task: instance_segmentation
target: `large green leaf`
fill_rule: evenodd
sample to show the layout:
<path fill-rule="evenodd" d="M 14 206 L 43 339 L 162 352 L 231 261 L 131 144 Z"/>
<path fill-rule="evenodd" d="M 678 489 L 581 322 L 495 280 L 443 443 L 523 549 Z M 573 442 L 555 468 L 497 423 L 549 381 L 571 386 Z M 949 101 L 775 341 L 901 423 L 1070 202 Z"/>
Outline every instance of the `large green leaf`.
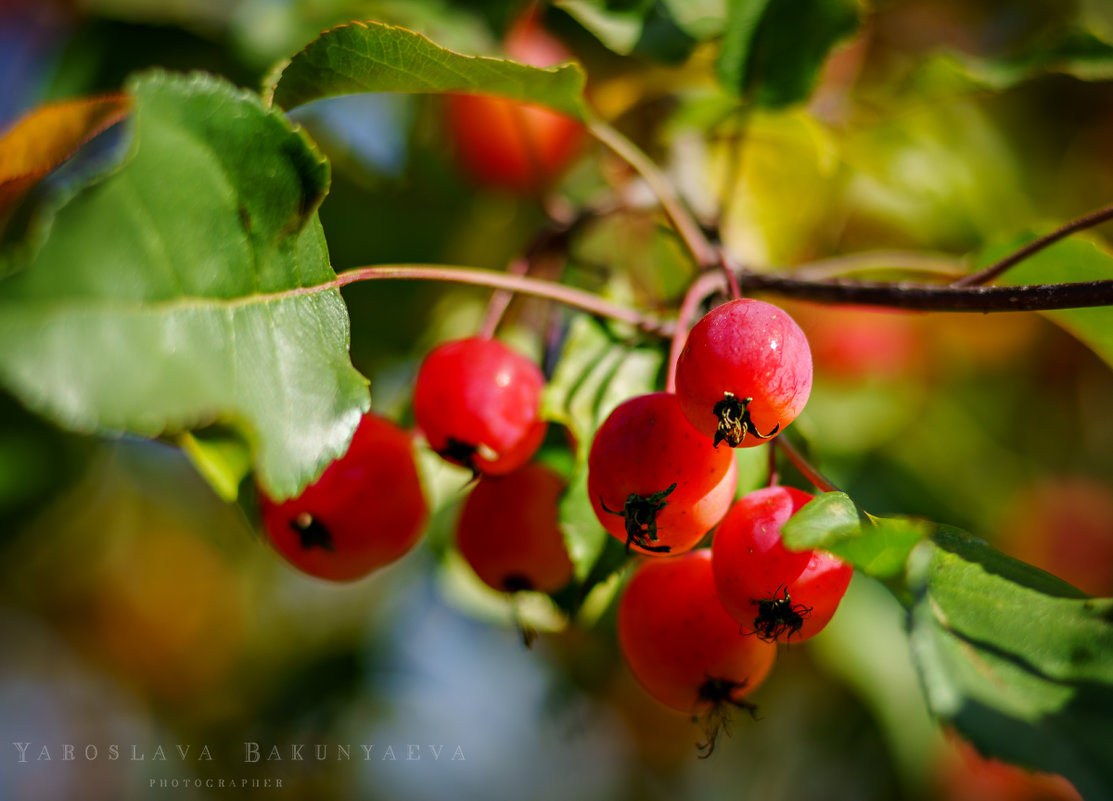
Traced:
<path fill-rule="evenodd" d="M 1001 553 L 958 529 L 918 520 L 875 518 L 861 511 L 843 492 L 819 495 L 784 526 L 785 543 L 792 548 L 821 547 L 838 554 L 863 571 L 889 580 L 910 607 L 912 652 L 932 714 L 954 726 L 983 752 L 1017 764 L 1066 775 L 1089 801 L 1113 798 L 1113 701 L 1113 599 L 1093 599 L 1051 575 Z"/>
<path fill-rule="evenodd" d="M 1014 285 L 1107 280 L 1113 276 L 1113 255 L 1095 240 L 1078 236 L 1055 244 L 1013 267 L 1001 276 L 1000 282 Z M 1106 362 L 1113 366 L 1113 307 L 1095 307 L 1091 308 L 1044 312 L 1044 314 L 1087 345 Z M 988 264 L 996 257 L 1011 251 L 1016 242 L 1008 246 L 995 248 L 977 261 Z"/>
<path fill-rule="evenodd" d="M 574 436 L 577 444 L 576 467 L 560 509 L 561 523 L 578 578 L 582 582 L 590 575 L 599 582 L 609 575 L 593 570 L 610 537 L 595 518 L 586 490 L 586 459 L 595 431 L 611 411 L 623 401 L 654 389 L 663 361 L 663 354 L 658 349 L 635 347 L 617 341 L 601 324 L 587 316 L 578 316 L 572 322 L 559 361 L 543 397 L 542 413 L 546 418 L 564 424 Z"/>
<path fill-rule="evenodd" d="M 584 74 L 576 64 L 569 64 L 543 69 L 503 59 L 465 55 L 441 47 L 418 33 L 402 28 L 374 22 L 353 22 L 326 31 L 287 62 L 279 66 L 268 79 L 264 95 L 282 108 L 292 108 L 323 97 L 366 92 L 438 93 L 464 92 L 495 95 L 549 107 L 577 118 L 583 118 L 585 111 L 583 102 Z"/>
<path fill-rule="evenodd" d="M 293 495 L 345 449 L 369 398 L 365 379 L 353 369 L 348 356 L 349 319 L 339 291 L 322 287 L 334 277 L 316 210 L 328 190 L 329 164 L 281 114 L 264 109 L 258 98 L 211 77 L 148 73 L 130 82 L 135 108 L 132 149 L 122 166 L 57 209 L 44 241 L 15 275 L 0 283 L 0 381 L 29 406 L 73 430 L 96 432 L 124 431 L 150 437 L 216 422 L 231 424 L 252 445 L 261 482 L 276 497 Z"/>
<path fill-rule="evenodd" d="M 717 69 L 720 80 L 730 91 L 753 100 L 757 105 L 768 108 L 782 108 L 808 99 L 831 48 L 857 30 L 860 4 L 854 0 L 794 0 L 788 2 L 769 0 L 729 0 L 725 33 Z"/>
<path fill-rule="evenodd" d="M 878 518 L 861 511 L 844 492 L 830 492 L 817 497 L 806 505 L 786 523 L 782 530 L 785 545 L 793 550 L 822 549 L 832 552 L 868 575 L 888 579 L 903 573 L 909 553 L 934 528 L 929 522 L 907 518 Z"/>
<path fill-rule="evenodd" d="M 912 554 L 909 580 L 916 597 L 911 610 L 911 643 L 932 713 L 953 724 L 985 754 L 1068 777 L 1088 801 L 1113 798 L 1113 620 L 1113 599 L 1091 599 L 1050 575 L 998 553 L 983 542 L 958 531 L 942 527 Z"/>

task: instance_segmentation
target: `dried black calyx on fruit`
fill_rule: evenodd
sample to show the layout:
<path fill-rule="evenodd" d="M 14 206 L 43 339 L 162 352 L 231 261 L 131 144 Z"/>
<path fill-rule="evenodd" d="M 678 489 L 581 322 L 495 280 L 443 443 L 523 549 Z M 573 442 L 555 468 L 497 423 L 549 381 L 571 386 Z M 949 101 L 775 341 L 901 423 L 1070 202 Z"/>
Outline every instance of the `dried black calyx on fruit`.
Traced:
<path fill-rule="evenodd" d="M 720 442 L 725 441 L 731 447 L 738 447 L 744 440 L 747 434 L 762 439 L 772 438 L 780 429 L 779 423 L 765 435 L 758 432 L 751 418 L 748 406 L 752 401 L 753 397 L 739 398 L 730 392 L 724 392 L 724 397 L 714 405 L 713 412 L 719 420 L 713 443 L 716 448 Z"/>
<path fill-rule="evenodd" d="M 785 634 L 789 637 L 799 632 L 803 625 L 804 619 L 810 615 L 812 609 L 802 604 L 793 604 L 787 588 L 782 585 L 776 590 L 770 599 L 755 600 L 759 611 L 754 620 L 754 629 L 760 639 L 767 641 L 773 641 Z"/>
<path fill-rule="evenodd" d="M 436 453 L 448 461 L 464 466 L 473 472 L 473 476 L 477 476 L 481 472 L 476 465 L 476 456 L 491 461 L 498 459 L 499 454 L 485 444 L 474 445 L 449 437 L 446 441 L 445 447 Z"/>
<path fill-rule="evenodd" d="M 666 545 L 655 545 L 659 541 L 656 517 L 659 512 L 667 506 L 665 498 L 673 492 L 677 486 L 675 482 L 665 489 L 643 497 L 633 492 L 626 497 L 623 510 L 619 511 L 608 508 L 600 496 L 600 503 L 604 511 L 625 518 L 626 548 L 628 552 L 631 545 L 636 545 L 646 551 L 656 553 L 666 553 L 670 551 L 670 547 Z"/>
<path fill-rule="evenodd" d="M 306 551 L 316 547 L 328 551 L 334 551 L 333 537 L 328 528 L 317 518 L 307 512 L 301 512 L 289 524 L 291 529 L 298 535 L 300 547 Z"/>
<path fill-rule="evenodd" d="M 714 750 L 719 733 L 724 731 L 729 737 L 730 715 L 732 709 L 742 709 L 748 712 L 753 719 L 757 720 L 757 706 L 739 697 L 740 693 L 747 685 L 747 680 L 737 681 L 712 677 L 708 677 L 698 689 L 698 699 L 700 703 L 709 705 L 709 709 L 702 719 L 706 741 L 696 745 L 701 759 L 709 757 Z M 692 722 L 701 722 L 701 718 L 695 715 Z"/>
<path fill-rule="evenodd" d="M 502 588 L 505 592 L 512 593 L 523 591 L 532 591 L 534 587 L 533 583 L 526 575 L 515 573 L 504 576 L 501 582 Z"/>

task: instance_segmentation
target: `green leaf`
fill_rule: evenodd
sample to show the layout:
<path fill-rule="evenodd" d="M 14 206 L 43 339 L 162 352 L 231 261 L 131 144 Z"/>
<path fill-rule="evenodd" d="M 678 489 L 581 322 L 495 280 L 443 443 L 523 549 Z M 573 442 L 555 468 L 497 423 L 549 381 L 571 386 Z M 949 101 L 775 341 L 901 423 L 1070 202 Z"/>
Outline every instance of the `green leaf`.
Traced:
<path fill-rule="evenodd" d="M 806 100 L 810 94 L 829 52 L 838 42 L 854 33 L 858 26 L 859 6 L 857 0 L 798 0 L 775 2 L 771 0 L 729 0 L 726 27 L 717 69 L 720 81 L 730 92 L 752 99 L 758 106 L 772 109 L 781 108 Z"/>
<path fill-rule="evenodd" d="M 577 470 L 586 463 L 587 450 L 597 428 L 616 406 L 635 395 L 653 391 L 663 363 L 663 354 L 659 349 L 633 346 L 617 341 L 603 325 L 586 315 L 579 315 L 570 324 L 560 358 L 544 391 L 541 413 L 546 419 L 564 424 L 577 440 Z"/>
<path fill-rule="evenodd" d="M 1002 90 L 1047 73 L 1067 74 L 1085 81 L 1107 81 L 1113 78 L 1113 44 L 1086 30 L 1068 29 L 1032 48 L 1027 48 L 1017 56 L 995 59 L 955 55 L 954 57 L 972 80 L 984 87 Z"/>
<path fill-rule="evenodd" d="M 45 239 L 17 273 L 0 284 L 0 382 L 26 404 L 65 427 L 82 432 L 127 432 L 150 437 L 220 422 L 236 429 L 252 447 L 256 468 L 266 492 L 280 499 L 294 494 L 344 452 L 369 398 L 365 379 L 354 370 L 348 357 L 349 321 L 342 297 L 326 284 L 334 277 L 316 210 L 328 190 L 329 165 L 282 114 L 264 109 L 258 98 L 207 75 L 176 76 L 154 72 L 129 82 L 135 105 L 133 144 L 125 162 L 100 182 L 77 194 L 57 211 Z"/>
<path fill-rule="evenodd" d="M 696 40 L 703 41 L 722 35 L 726 22 L 728 0 L 662 0 L 663 4 L 668 10 L 678 26 Z"/>
<path fill-rule="evenodd" d="M 747 93 L 748 72 L 759 24 L 772 0 L 728 0 L 728 14 L 723 42 L 716 68 L 721 83 L 736 94 L 741 95 Z"/>
<path fill-rule="evenodd" d="M 1113 79 L 1113 46 L 1108 33 L 1099 33 L 1083 28 L 1069 28 L 1045 33 L 1042 40 L 1011 55 L 997 57 L 942 50 L 927 56 L 915 66 L 901 87 L 904 94 L 940 99 L 990 90 L 999 92 L 1048 74 L 1068 75 L 1083 81 L 1107 81 Z"/>
<path fill-rule="evenodd" d="M 177 441 L 179 446 L 220 498 L 228 502 L 235 502 L 239 496 L 239 486 L 251 471 L 251 455 L 249 446 L 233 432 L 219 430 L 193 433 L 187 431 L 178 436 Z"/>
<path fill-rule="evenodd" d="M 1001 276 L 1000 283 L 1016 285 L 1106 280 L 1113 276 L 1113 255 L 1095 240 L 1076 236 L 1055 244 L 1011 268 Z M 1113 307 L 1095 307 L 1091 308 L 1050 311 L 1042 313 L 1084 343 L 1113 367 Z M 983 254 L 977 261 L 984 264 L 992 263 L 997 257 L 1005 255 L 1024 242 L 1013 242 L 1006 246 L 999 246 Z"/>
<path fill-rule="evenodd" d="M 600 525 L 591 506 L 586 487 L 586 463 L 588 451 L 596 430 L 610 412 L 624 400 L 654 390 L 663 361 L 663 354 L 657 349 L 634 347 L 616 341 L 601 324 L 582 314 L 573 320 L 566 338 L 560 359 L 546 388 L 542 403 L 542 416 L 567 427 L 577 441 L 576 467 L 561 506 L 561 523 L 578 579 L 583 583 L 590 575 L 596 583 L 608 577 L 593 570 L 611 537 Z"/>
<path fill-rule="evenodd" d="M 820 549 L 830 551 L 866 574 L 879 578 L 891 578 L 903 572 L 910 552 L 934 527 L 932 523 L 906 518 L 878 518 L 861 511 L 844 492 L 830 492 L 819 496 L 805 506 L 784 525 L 782 532 L 786 546 L 793 550 Z"/>
<path fill-rule="evenodd" d="M 1050 575 L 1008 557 L 958 530 L 941 527 L 932 539 L 917 548 L 910 561 L 910 583 L 916 595 L 911 612 L 911 643 L 932 713 L 953 724 L 985 754 L 1068 777 L 1088 801 L 1113 798 L 1113 666 L 1113 599 L 1092 599 Z"/>
<path fill-rule="evenodd" d="M 375 22 L 354 22 L 328 30 L 285 63 L 280 65 L 267 80 L 264 95 L 267 101 L 288 109 L 325 97 L 366 92 L 436 93 L 464 92 L 495 95 L 552 108 L 578 119 L 584 119 L 583 91 L 585 80 L 581 67 L 572 63 L 543 69 L 501 59 L 465 55 L 440 47 L 423 36 L 406 29 Z"/>
<path fill-rule="evenodd" d="M 665 63 L 679 63 L 688 57 L 696 43 L 718 34 L 722 28 L 722 0 L 634 0 L 630 2 L 587 0 L 558 0 L 555 4 L 571 15 L 611 50 L 622 55 L 638 54 Z"/>
<path fill-rule="evenodd" d="M 574 566 L 574 574 L 577 582 L 585 582 L 604 551 L 610 536 L 602 527 L 596 518 L 588 497 L 586 469 L 582 469 L 574 475 L 559 506 L 559 515 L 561 527 L 569 554 Z"/>
<path fill-rule="evenodd" d="M 653 4 L 653 0 L 643 0 L 614 7 L 607 3 L 601 3 L 596 0 L 555 0 L 554 4 L 572 16 L 585 28 L 595 35 L 607 48 L 621 55 L 628 55 L 632 54 L 641 35 L 645 20 Z"/>

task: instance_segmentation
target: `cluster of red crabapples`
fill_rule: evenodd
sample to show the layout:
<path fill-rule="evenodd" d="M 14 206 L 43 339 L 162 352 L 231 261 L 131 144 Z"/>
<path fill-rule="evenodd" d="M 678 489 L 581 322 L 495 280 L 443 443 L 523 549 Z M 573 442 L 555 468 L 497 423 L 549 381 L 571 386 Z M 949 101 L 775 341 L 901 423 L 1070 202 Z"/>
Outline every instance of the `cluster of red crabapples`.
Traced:
<path fill-rule="evenodd" d="M 791 487 L 771 486 L 736 500 L 737 470 L 733 449 L 766 443 L 796 418 L 809 397 L 812 377 L 811 355 L 804 333 L 782 309 L 761 301 L 740 298 L 716 307 L 692 328 L 676 365 L 676 392 L 655 392 L 631 398 L 614 408 L 594 435 L 587 458 L 589 500 L 601 525 L 640 559 L 618 603 L 618 643 L 634 676 L 661 703 L 717 721 L 730 706 L 754 709 L 744 698 L 764 680 L 774 661 L 777 644 L 805 640 L 826 626 L 850 582 L 851 567 L 823 551 L 788 551 L 781 541 L 781 527 L 813 496 Z M 535 363 L 493 339 L 474 337 L 444 343 L 427 355 L 416 377 L 413 401 L 415 421 L 430 448 L 446 460 L 470 469 L 476 480 L 461 508 L 457 526 L 457 549 L 482 581 L 497 590 L 555 592 L 571 582 L 573 572 L 556 513 L 566 486 L 557 472 L 531 461 L 547 432 L 539 411 L 545 379 Z M 263 518 L 277 549 L 302 570 L 327 578 L 351 579 L 401 556 L 416 542 L 427 515 L 408 435 L 370 413 L 363 419 L 349 451 L 299 497 L 278 505 L 263 499 Z M 711 547 L 698 547 L 713 530 Z"/>
<path fill-rule="evenodd" d="M 782 309 L 760 301 L 741 298 L 716 307 L 692 328 L 676 365 L 676 393 L 653 393 L 631 399 L 615 408 L 596 434 L 589 457 L 588 488 L 599 521 L 633 551 L 671 558 L 643 560 L 635 569 L 618 606 L 618 641 L 634 676 L 659 701 L 683 711 L 708 714 L 710 745 L 719 722 L 731 705 L 754 710 L 745 697 L 763 681 L 773 665 L 776 642 L 802 641 L 819 632 L 830 620 L 849 583 L 853 569 L 825 551 L 789 551 L 782 542 L 781 526 L 813 496 L 791 487 L 771 486 L 735 500 L 735 464 L 731 449 L 765 444 L 796 418 L 809 397 L 812 379 L 811 353 L 804 333 Z M 695 548 L 713 530 L 710 548 Z"/>

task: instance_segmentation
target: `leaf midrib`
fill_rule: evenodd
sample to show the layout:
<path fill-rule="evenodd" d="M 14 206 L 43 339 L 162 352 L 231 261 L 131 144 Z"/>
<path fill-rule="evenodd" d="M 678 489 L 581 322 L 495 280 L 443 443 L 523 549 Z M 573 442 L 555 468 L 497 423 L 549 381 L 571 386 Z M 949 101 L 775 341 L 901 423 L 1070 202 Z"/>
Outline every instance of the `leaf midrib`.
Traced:
<path fill-rule="evenodd" d="M 206 296 L 180 296 L 169 299 L 139 299 L 92 295 L 85 296 L 38 298 L 30 297 L 0 298 L 0 307 L 6 315 L 11 310 L 24 313 L 48 314 L 110 311 L 114 314 L 121 313 L 164 313 L 178 311 L 221 311 L 282 302 L 297 297 L 318 295 L 332 291 L 339 292 L 339 282 L 334 279 L 326 283 L 271 292 L 258 292 L 229 298 Z"/>

